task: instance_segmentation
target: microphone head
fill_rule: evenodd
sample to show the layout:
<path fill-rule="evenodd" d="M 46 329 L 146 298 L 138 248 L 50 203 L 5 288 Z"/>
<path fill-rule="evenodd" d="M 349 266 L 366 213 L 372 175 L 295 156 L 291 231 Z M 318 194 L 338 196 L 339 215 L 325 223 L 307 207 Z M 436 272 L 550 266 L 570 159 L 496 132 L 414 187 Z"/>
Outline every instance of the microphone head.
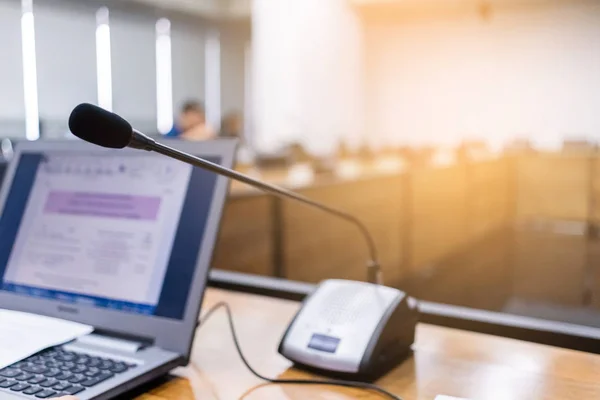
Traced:
<path fill-rule="evenodd" d="M 82 103 L 75 107 L 71 113 L 69 120 L 69 128 L 74 135 L 86 141 L 103 147 L 120 149 L 128 146 L 132 140 L 133 132 L 132 126 L 124 119 L 118 115 L 102 108 L 88 103 Z"/>

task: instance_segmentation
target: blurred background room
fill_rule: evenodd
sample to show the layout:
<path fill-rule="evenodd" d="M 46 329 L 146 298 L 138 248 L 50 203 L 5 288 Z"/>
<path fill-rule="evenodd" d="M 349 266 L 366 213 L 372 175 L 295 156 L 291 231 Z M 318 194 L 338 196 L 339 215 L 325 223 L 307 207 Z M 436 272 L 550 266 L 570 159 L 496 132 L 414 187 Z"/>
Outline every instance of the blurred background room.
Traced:
<path fill-rule="evenodd" d="M 596 0 L 25 0 L 0 0 L 0 121 L 1 159 L 9 160 L 14 147 L 24 140 L 75 140 L 67 128 L 68 115 L 76 104 L 87 101 L 121 114 L 139 130 L 163 140 L 201 140 L 235 137 L 240 140 L 237 169 L 352 213 L 368 224 L 380 253 L 385 283 L 424 300 L 600 327 L 600 20 L 600 2 Z M 315 283 L 327 278 L 365 279 L 366 247 L 354 227 L 301 205 L 276 199 L 235 182 L 232 186 L 213 263 L 215 268 Z M 6 164 L 0 160 L 0 181 Z"/>

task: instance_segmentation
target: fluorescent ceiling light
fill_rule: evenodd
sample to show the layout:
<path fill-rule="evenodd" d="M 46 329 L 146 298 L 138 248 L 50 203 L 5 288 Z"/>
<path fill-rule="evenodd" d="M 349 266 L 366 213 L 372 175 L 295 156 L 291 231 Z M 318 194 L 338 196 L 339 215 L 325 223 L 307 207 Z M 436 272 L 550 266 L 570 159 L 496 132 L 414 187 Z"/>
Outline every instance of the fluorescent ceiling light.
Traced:
<path fill-rule="evenodd" d="M 156 26 L 156 68 L 157 98 L 157 129 L 162 135 L 167 133 L 173 128 L 173 106 L 172 73 L 171 44 L 170 28 L 171 24 L 168 19 L 162 18 L 157 21 Z"/>
<path fill-rule="evenodd" d="M 38 94 L 37 79 L 36 56 L 35 33 L 33 9 L 31 0 L 22 0 L 22 7 L 21 28 L 22 42 L 23 72 L 26 130 L 26 138 L 29 140 L 36 140 L 40 138 L 39 125 Z"/>
<path fill-rule="evenodd" d="M 97 85 L 98 105 L 107 110 L 112 111 L 112 72 L 111 49 L 111 41 L 109 21 L 109 11 L 106 7 L 102 7 L 97 11 L 96 16 L 97 25 L 96 32 L 96 50 L 97 72 Z"/>

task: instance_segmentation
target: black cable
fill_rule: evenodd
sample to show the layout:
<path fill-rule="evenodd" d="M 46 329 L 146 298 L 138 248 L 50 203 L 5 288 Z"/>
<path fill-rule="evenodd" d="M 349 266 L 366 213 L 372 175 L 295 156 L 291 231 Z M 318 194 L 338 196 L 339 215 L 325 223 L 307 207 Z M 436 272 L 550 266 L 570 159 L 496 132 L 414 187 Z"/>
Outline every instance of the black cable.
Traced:
<path fill-rule="evenodd" d="M 251 373 L 260 379 L 273 384 L 294 384 L 317 385 L 323 385 L 347 387 L 369 390 L 377 392 L 382 395 L 390 398 L 394 400 L 401 400 L 403 399 L 378 386 L 373 384 L 361 382 L 331 379 L 324 380 L 280 379 L 275 379 L 266 377 L 257 372 L 248 362 L 241 349 L 233 321 L 232 313 L 229 305 L 224 302 L 219 302 L 207 311 L 200 324 L 200 327 L 204 325 L 214 312 L 220 308 L 224 308 L 226 312 L 233 340 L 239 356 L 244 364 Z"/>

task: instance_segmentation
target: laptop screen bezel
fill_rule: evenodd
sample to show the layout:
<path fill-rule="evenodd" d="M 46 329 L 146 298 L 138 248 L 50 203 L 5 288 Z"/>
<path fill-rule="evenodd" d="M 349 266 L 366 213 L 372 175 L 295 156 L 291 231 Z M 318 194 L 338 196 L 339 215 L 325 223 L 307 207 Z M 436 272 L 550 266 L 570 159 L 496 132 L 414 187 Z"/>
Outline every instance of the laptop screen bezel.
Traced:
<path fill-rule="evenodd" d="M 229 179 L 219 176 L 216 180 L 204 233 L 197 236 L 199 241 L 202 237 L 197 258 L 196 266 L 186 305 L 183 320 L 173 319 L 158 316 L 137 314 L 90 306 L 67 303 L 62 301 L 29 297 L 0 290 L 0 308 L 39 314 L 92 325 L 96 329 L 123 335 L 150 339 L 157 346 L 184 356 L 189 356 L 192 340 L 198 320 L 198 316 L 205 289 L 214 248 L 216 242 L 222 214 L 229 186 Z M 22 154 L 29 153 L 40 153 L 57 151 L 64 152 L 101 154 L 110 152 L 131 153 L 139 153 L 140 150 L 128 149 L 116 150 L 100 148 L 84 142 L 71 140 L 52 142 L 48 141 L 24 142 L 19 145 L 9 166 L 0 193 L 0 213 L 3 209 L 12 184 L 16 169 Z M 222 166 L 232 168 L 237 141 L 229 139 L 200 142 L 187 142 L 168 140 L 163 141 L 176 149 L 201 157 L 218 158 Z M 200 300 L 189 302 L 190 298 Z"/>

